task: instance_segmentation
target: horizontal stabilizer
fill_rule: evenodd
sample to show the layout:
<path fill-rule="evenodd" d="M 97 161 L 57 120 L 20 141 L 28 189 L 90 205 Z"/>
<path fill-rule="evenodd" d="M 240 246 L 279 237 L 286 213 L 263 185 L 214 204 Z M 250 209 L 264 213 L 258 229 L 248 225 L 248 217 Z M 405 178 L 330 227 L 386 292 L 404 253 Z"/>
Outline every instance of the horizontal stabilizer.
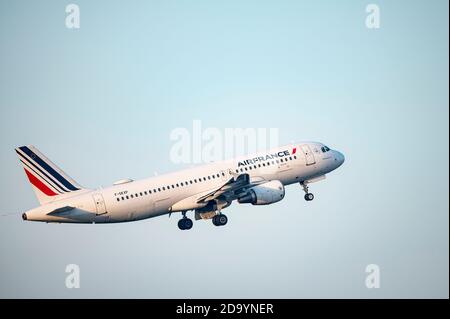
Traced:
<path fill-rule="evenodd" d="M 70 206 L 69 206 L 65 206 L 63 207 L 57 208 L 46 214 L 49 215 L 57 215 L 61 213 L 69 211 L 75 208 Z"/>

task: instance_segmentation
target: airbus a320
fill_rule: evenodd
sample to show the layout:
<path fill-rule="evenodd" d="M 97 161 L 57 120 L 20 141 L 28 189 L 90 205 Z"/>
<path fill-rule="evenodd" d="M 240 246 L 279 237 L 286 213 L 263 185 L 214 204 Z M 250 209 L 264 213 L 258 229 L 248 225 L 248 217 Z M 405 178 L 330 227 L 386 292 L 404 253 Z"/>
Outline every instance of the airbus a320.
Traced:
<path fill-rule="evenodd" d="M 342 153 L 332 149 L 321 143 L 309 142 L 288 145 L 253 155 L 201 165 L 197 167 L 140 180 L 124 179 L 116 182 L 110 187 L 99 189 L 84 188 L 41 153 L 38 149 L 30 145 L 15 148 L 21 163 L 41 205 L 22 214 L 23 220 L 56 223 L 114 223 L 140 220 L 177 212 L 182 213 L 178 223 L 179 230 L 190 230 L 193 226 L 192 218 L 188 218 L 187 213 L 193 211 L 195 220 L 210 219 L 215 226 L 225 226 L 229 220 L 222 211 L 236 201 L 240 204 L 267 205 L 281 201 L 285 196 L 285 186 L 292 184 L 300 184 L 305 193 L 304 199 L 311 202 L 315 197 L 309 190 L 310 184 L 324 179 L 327 174 L 341 166 L 345 159 Z"/>

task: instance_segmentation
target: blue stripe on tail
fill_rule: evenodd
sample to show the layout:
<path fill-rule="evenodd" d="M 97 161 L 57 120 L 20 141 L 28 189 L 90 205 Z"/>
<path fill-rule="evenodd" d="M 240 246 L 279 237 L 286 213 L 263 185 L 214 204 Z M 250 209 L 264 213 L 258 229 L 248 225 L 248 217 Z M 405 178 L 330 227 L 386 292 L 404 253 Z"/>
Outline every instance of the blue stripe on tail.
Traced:
<path fill-rule="evenodd" d="M 42 168 L 41 168 L 36 164 L 32 161 L 29 160 L 17 150 L 16 151 L 17 155 L 18 154 L 20 161 L 26 165 L 31 168 L 28 164 L 29 164 L 32 166 L 50 181 L 59 189 L 63 192 L 69 192 L 69 190 L 67 190 L 57 182 L 51 177 L 44 172 Z"/>
<path fill-rule="evenodd" d="M 80 190 L 74 186 L 56 171 L 26 146 L 23 146 L 19 148 L 44 169 L 48 173 L 56 179 L 61 183 L 68 189 L 72 191 Z"/>

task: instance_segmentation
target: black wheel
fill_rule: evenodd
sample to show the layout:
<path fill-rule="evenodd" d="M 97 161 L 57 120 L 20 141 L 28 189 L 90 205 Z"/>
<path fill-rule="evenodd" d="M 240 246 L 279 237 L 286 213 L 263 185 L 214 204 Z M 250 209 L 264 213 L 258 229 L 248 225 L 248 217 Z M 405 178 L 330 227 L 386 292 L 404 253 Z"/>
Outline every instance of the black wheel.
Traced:
<path fill-rule="evenodd" d="M 306 195 L 305 193 L 304 199 L 307 201 L 312 201 L 314 199 L 314 195 L 311 193 L 307 193 Z"/>
<path fill-rule="evenodd" d="M 213 225 L 218 226 L 219 226 L 217 219 L 218 215 L 215 215 L 212 219 L 212 221 Z"/>
<path fill-rule="evenodd" d="M 178 227 L 180 230 L 184 230 L 185 228 L 185 226 L 184 219 L 180 219 L 178 222 Z"/>
<path fill-rule="evenodd" d="M 185 218 L 184 221 L 184 229 L 187 230 L 191 229 L 193 227 L 193 223 L 191 219 L 187 218 Z"/>
<path fill-rule="evenodd" d="M 226 225 L 228 220 L 226 215 L 220 214 L 217 219 L 219 225 L 222 226 Z"/>

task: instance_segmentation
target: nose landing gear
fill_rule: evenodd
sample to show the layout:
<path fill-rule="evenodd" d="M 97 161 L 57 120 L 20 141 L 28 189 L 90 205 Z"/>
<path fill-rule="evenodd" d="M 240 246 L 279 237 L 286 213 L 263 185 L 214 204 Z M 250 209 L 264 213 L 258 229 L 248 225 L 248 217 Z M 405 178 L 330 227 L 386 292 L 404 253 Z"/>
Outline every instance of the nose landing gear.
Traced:
<path fill-rule="evenodd" d="M 306 183 L 302 182 L 300 182 L 300 184 L 302 187 L 305 193 L 304 199 L 307 201 L 312 201 L 314 199 L 314 195 L 311 193 L 309 193 L 309 189 Z"/>

